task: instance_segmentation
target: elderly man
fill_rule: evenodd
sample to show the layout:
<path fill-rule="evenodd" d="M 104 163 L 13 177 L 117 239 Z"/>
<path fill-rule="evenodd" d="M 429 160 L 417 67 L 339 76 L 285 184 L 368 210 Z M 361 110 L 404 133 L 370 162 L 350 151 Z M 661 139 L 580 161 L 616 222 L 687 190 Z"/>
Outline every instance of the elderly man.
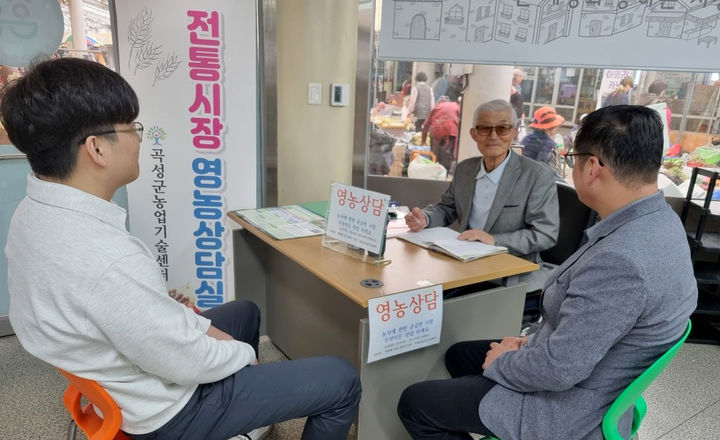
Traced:
<path fill-rule="evenodd" d="M 543 322 L 530 337 L 508 337 L 499 342 L 473 341 L 457 343 L 448 350 L 444 361 L 452 379 L 424 382 L 410 386 L 402 395 L 398 408 L 399 416 L 414 439 L 471 439 L 467 431 L 508 439 L 602 440 L 601 422 L 604 414 L 620 392 L 680 338 L 697 301 L 697 290 L 683 225 L 659 192 L 656 181 L 663 148 L 663 127 L 658 115 L 651 109 L 635 106 L 613 106 L 594 111 L 584 119 L 575 144 L 575 152 L 567 155 L 566 160 L 577 158 L 572 175 L 580 200 L 598 213 L 602 220 L 587 230 L 588 241 L 551 274 L 545 285 L 542 306 Z M 632 409 L 621 419 L 620 430 L 625 439 L 629 437 Z"/>
<path fill-rule="evenodd" d="M 461 232 L 459 238 L 507 247 L 510 253 L 536 262 L 540 261 L 538 253 L 553 246 L 557 240 L 559 225 L 559 218 L 556 186 L 553 174 L 546 166 L 511 152 L 510 145 L 517 132 L 517 117 L 509 103 L 503 100 L 494 100 L 481 105 L 475 110 L 474 119 L 475 123 L 469 131 L 482 156 L 464 160 L 457 165 L 453 181 L 439 202 L 420 210 L 417 206 L 404 218 L 411 231 L 419 231 L 427 227 L 446 226 L 458 219 Z"/>

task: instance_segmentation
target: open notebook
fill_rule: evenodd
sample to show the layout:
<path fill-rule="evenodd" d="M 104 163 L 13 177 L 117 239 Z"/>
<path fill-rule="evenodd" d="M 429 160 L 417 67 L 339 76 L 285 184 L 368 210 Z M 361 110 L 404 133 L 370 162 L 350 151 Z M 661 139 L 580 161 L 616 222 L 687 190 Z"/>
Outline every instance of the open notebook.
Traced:
<path fill-rule="evenodd" d="M 446 227 L 436 227 L 432 228 L 427 228 L 419 232 L 408 232 L 397 237 L 422 247 L 443 253 L 464 262 L 471 261 L 480 258 L 500 253 L 507 252 L 507 248 L 502 246 L 494 246 L 476 241 L 457 240 L 458 232 Z"/>

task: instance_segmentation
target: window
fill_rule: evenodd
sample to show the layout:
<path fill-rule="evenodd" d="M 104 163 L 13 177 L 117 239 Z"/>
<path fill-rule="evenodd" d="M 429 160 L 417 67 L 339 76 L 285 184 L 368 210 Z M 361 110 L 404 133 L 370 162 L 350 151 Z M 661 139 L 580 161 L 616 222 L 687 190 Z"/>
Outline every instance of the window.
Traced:
<path fill-rule="evenodd" d="M 519 15 L 519 21 L 525 22 L 526 24 L 529 20 L 530 14 L 529 8 L 525 7 L 521 9 Z"/>
<path fill-rule="evenodd" d="M 510 33 L 510 25 L 506 23 L 500 23 L 499 30 L 498 32 L 500 36 L 507 37 L 509 37 Z"/>
<path fill-rule="evenodd" d="M 625 14 L 621 16 L 620 25 L 620 26 L 624 26 L 623 27 L 631 23 L 632 19 L 632 15 L 631 13 L 629 14 Z"/>
<path fill-rule="evenodd" d="M 513 8 L 509 5 L 503 5 L 502 11 L 501 14 L 503 17 L 508 18 L 512 17 Z"/>
<path fill-rule="evenodd" d="M 526 41 L 527 37 L 527 28 L 519 27 L 517 31 L 517 33 L 515 39 L 522 42 Z"/>

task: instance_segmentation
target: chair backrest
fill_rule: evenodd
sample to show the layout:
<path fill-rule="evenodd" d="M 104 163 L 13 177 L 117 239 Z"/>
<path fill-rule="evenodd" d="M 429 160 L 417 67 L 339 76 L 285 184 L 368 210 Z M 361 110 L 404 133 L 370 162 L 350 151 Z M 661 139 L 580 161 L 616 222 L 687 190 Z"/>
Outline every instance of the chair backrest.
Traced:
<path fill-rule="evenodd" d="M 560 224 L 558 240 L 555 246 L 540 253 L 542 260 L 553 264 L 560 265 L 581 246 L 584 241 L 584 230 L 595 223 L 597 217 L 596 213 L 580 201 L 574 188 L 562 182 L 556 182 L 557 187 L 559 207 Z"/>
<path fill-rule="evenodd" d="M 681 216 L 682 223 L 690 233 L 694 231 L 694 235 L 690 237 L 691 254 L 694 258 L 697 249 L 701 242 L 704 231 L 706 221 L 711 212 L 710 209 L 714 190 L 717 182 L 720 177 L 720 172 L 697 167 L 694 167 L 692 171 L 687 194 L 684 200 Z M 692 195 L 694 191 L 698 175 L 710 178 L 702 207 L 695 205 L 692 201 Z M 695 227 L 688 225 L 689 212 L 692 207 L 697 207 L 700 211 L 699 217 Z"/>
<path fill-rule="evenodd" d="M 665 353 L 632 382 L 625 389 L 616 399 L 610 407 L 603 418 L 602 427 L 603 433 L 606 440 L 624 440 L 618 430 L 618 424 L 624 413 L 634 405 L 635 407 L 633 418 L 631 437 L 635 435 L 645 414 L 647 406 L 642 396 L 642 394 L 662 371 L 667 367 L 689 335 L 692 325 L 689 319 L 685 334 Z"/>
<path fill-rule="evenodd" d="M 69 381 L 69 385 L 64 395 L 63 401 L 66 408 L 75 422 L 87 436 L 91 440 L 128 440 L 120 429 L 122 418 L 121 410 L 109 394 L 95 381 L 79 377 L 58 368 L 61 374 Z M 93 405 L 99 409 L 103 417 L 98 416 L 93 409 Z M 89 403 L 83 406 L 80 402 L 83 396 Z"/>

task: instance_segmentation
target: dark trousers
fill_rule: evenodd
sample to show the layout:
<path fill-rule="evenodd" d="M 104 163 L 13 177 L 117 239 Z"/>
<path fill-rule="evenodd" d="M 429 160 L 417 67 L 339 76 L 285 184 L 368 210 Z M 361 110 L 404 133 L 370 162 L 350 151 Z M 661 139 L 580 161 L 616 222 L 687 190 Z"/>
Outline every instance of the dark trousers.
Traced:
<path fill-rule="evenodd" d="M 482 399 L 496 383 L 482 376 L 482 366 L 491 341 L 470 341 L 454 344 L 447 352 L 445 356 L 446 367 L 452 378 L 443 380 L 435 380 L 417 383 L 406 388 L 401 396 L 398 406 L 398 414 L 402 422 L 414 440 L 471 440 L 470 432 L 490 436 L 495 436 L 483 423 L 479 416 L 479 406 Z"/>
<path fill-rule="evenodd" d="M 132 439 L 213 440 L 222 440 L 251 431 L 256 428 L 295 418 L 308 417 L 302 436 L 302 440 L 345 440 L 355 416 L 361 393 L 360 381 L 354 368 L 344 359 L 326 356 L 245 367 L 229 377 L 213 383 L 199 385 L 191 399 L 177 415 L 157 431 L 142 435 L 129 435 Z M 260 312 L 256 305 L 248 301 L 233 301 L 202 313 L 210 319 L 215 327 L 253 346 L 257 353 L 259 337 Z"/>

